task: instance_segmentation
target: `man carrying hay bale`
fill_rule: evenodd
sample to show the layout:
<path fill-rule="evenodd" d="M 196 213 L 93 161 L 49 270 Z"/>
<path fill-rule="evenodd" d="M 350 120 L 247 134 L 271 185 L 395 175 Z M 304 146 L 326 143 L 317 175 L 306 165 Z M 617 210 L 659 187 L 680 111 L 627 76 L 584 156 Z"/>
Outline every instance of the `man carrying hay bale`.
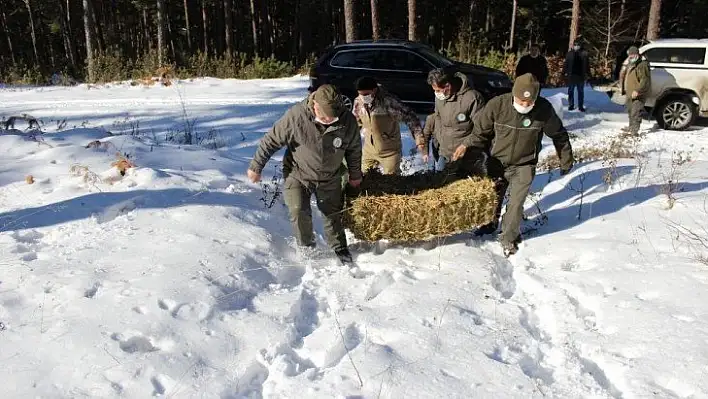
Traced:
<path fill-rule="evenodd" d="M 420 121 L 415 113 L 382 87 L 378 83 L 374 78 L 366 76 L 358 79 L 356 85 L 358 95 L 354 102 L 352 111 L 362 128 L 364 138 L 362 164 L 363 172 L 381 166 L 384 174 L 400 174 L 400 167 L 402 156 L 402 143 L 399 123 L 406 123 L 409 128 L 418 148 L 422 150 L 424 143 L 422 128 Z"/>
<path fill-rule="evenodd" d="M 488 175 L 496 180 L 498 201 L 496 215 L 493 221 L 477 230 L 475 235 L 493 234 L 497 229 L 503 200 L 507 190 L 511 190 L 502 224 L 500 241 L 506 256 L 516 253 L 520 239 L 520 227 L 523 215 L 524 203 L 535 175 L 536 167 L 544 133 L 552 139 L 561 164 L 561 175 L 567 174 L 573 166 L 573 155 L 568 133 L 548 100 L 539 96 L 540 84 L 532 74 L 528 73 L 516 78 L 512 92 L 493 98 L 481 112 L 476 120 L 473 132 L 455 152 L 454 159 L 460 159 L 472 148 L 481 149 L 489 153 Z"/>
<path fill-rule="evenodd" d="M 462 73 L 455 71 L 453 66 L 439 69 L 433 69 L 428 76 L 428 82 L 434 90 L 436 99 L 434 116 L 435 128 L 430 130 L 439 145 L 439 153 L 446 164 L 451 163 L 456 149 L 462 144 L 464 140 L 472 134 L 473 126 L 473 120 L 477 114 L 485 105 L 484 97 L 480 93 L 469 86 L 467 77 Z M 449 167 L 450 170 L 469 175 L 475 167 L 475 162 L 478 158 L 472 152 L 462 159 Z M 424 153 L 427 154 L 429 136 L 424 144 Z"/>
<path fill-rule="evenodd" d="M 343 204 L 340 166 L 345 158 L 348 168 L 349 184 L 357 188 L 362 181 L 361 162 L 362 153 L 361 140 L 356 120 L 351 113 L 347 111 L 334 87 L 330 85 L 322 85 L 305 99 L 288 110 L 262 139 L 247 172 L 249 179 L 254 183 L 260 181 L 261 173 L 267 162 L 281 147 L 287 147 L 283 161 L 284 189 L 284 200 L 289 210 L 290 218 L 298 246 L 315 248 L 310 200 L 312 194 L 316 195 L 318 207 L 324 216 L 324 229 L 327 242 L 342 263 L 352 263 L 352 256 L 349 250 L 342 219 Z"/>

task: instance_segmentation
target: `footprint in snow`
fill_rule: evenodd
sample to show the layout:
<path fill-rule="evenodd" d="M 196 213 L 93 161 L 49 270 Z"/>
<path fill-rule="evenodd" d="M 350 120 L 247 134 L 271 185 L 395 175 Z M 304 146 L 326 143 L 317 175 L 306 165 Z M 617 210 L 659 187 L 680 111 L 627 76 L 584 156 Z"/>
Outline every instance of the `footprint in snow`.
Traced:
<path fill-rule="evenodd" d="M 168 350 L 173 346 L 173 342 L 168 339 L 158 340 L 155 338 L 150 336 L 146 336 L 139 332 L 131 332 L 127 333 L 115 333 L 111 335 L 111 339 L 118 342 L 121 350 L 127 353 L 146 353 L 164 350 Z"/>
<path fill-rule="evenodd" d="M 99 290 L 102 286 L 102 282 L 95 282 L 93 286 L 84 291 L 84 297 L 87 298 L 91 299 L 95 297 L 99 291 Z"/>
<path fill-rule="evenodd" d="M 392 273 L 388 271 L 384 271 L 379 274 L 375 276 L 366 293 L 365 300 L 369 301 L 375 298 L 388 287 L 394 283 L 396 283 Z"/>

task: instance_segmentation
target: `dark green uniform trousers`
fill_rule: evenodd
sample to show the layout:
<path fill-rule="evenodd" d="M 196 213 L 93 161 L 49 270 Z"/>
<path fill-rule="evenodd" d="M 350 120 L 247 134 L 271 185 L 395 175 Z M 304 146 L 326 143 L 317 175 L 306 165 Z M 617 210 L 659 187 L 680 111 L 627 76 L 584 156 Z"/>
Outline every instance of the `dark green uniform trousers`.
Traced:
<path fill-rule="evenodd" d="M 315 245 L 310 200 L 313 193 L 316 198 L 318 208 L 323 215 L 324 222 L 323 224 L 325 237 L 329 246 L 335 251 L 347 248 L 347 242 L 342 220 L 343 203 L 342 198 L 342 183 L 339 177 L 327 182 L 312 182 L 304 183 L 290 176 L 285 180 L 284 189 L 284 200 L 289 210 L 289 215 L 293 231 L 298 244 L 302 246 Z"/>
<path fill-rule="evenodd" d="M 637 134 L 639 131 L 642 119 L 642 111 L 644 110 L 645 104 L 642 100 L 630 100 L 626 105 L 628 113 L 629 121 L 629 129 L 628 133 L 633 134 Z"/>
<path fill-rule="evenodd" d="M 520 237 L 520 228 L 523 218 L 524 204 L 535 176 L 536 169 L 535 165 L 525 165 L 523 166 L 512 166 L 496 170 L 489 175 L 496 180 L 498 203 L 494 222 L 498 222 L 501 212 L 503 201 L 508 189 L 509 197 L 504 215 L 502 219 L 501 228 L 500 241 L 504 243 L 514 243 L 519 241 Z"/>

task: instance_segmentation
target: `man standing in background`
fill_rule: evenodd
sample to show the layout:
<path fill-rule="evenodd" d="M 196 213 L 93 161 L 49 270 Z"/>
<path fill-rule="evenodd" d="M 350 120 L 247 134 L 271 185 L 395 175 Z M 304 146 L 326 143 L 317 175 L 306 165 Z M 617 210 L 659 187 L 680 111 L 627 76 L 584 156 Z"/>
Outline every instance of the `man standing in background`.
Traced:
<path fill-rule="evenodd" d="M 590 65 L 588 53 L 582 47 L 580 40 L 576 40 L 571 50 L 567 53 L 564 65 L 564 74 L 567 80 L 568 86 L 568 100 L 569 106 L 568 110 L 571 111 L 575 109 L 575 102 L 574 93 L 577 89 L 578 95 L 578 108 L 581 112 L 585 112 L 584 103 L 584 87 L 586 82 L 590 75 Z"/>
<path fill-rule="evenodd" d="M 644 110 L 646 98 L 651 93 L 651 73 L 648 61 L 639 54 L 639 49 L 635 46 L 628 48 L 626 64 L 620 73 L 620 78 L 622 94 L 627 96 L 626 104 L 629 120 L 629 126 L 622 129 L 622 131 L 633 135 L 637 135 L 640 128 L 642 117 L 642 111 Z"/>
<path fill-rule="evenodd" d="M 548 72 L 547 60 L 544 56 L 540 55 L 540 49 L 538 45 L 535 44 L 530 47 L 530 53 L 521 57 L 516 67 L 515 76 L 521 76 L 527 73 L 532 73 L 543 88 L 547 84 Z"/>

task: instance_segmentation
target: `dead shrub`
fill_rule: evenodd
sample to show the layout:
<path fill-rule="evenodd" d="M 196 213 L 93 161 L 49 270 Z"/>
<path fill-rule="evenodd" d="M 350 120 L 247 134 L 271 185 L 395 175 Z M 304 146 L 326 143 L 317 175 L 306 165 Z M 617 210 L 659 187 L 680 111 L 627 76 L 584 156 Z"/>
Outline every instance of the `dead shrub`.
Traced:
<path fill-rule="evenodd" d="M 25 179 L 26 183 L 30 185 L 34 183 L 35 181 L 33 176 L 31 175 L 27 175 Z"/>
<path fill-rule="evenodd" d="M 102 181 L 100 177 L 86 166 L 79 164 L 73 164 L 70 168 L 70 174 L 77 177 L 81 177 L 84 183 L 92 185 L 96 185 Z"/>
<path fill-rule="evenodd" d="M 673 151 L 671 157 L 668 167 L 664 167 L 664 166 L 659 158 L 658 165 L 657 165 L 660 171 L 660 176 L 662 180 L 662 183 L 659 190 L 667 199 L 667 208 L 672 209 L 677 201 L 676 194 L 677 193 L 683 190 L 683 178 L 685 177 L 684 166 L 692 162 L 692 160 L 689 154 L 683 151 Z"/>
<path fill-rule="evenodd" d="M 116 154 L 117 160 L 110 165 L 117 168 L 122 176 L 124 176 L 128 168 L 135 168 L 135 164 L 122 154 L 118 152 Z"/>

